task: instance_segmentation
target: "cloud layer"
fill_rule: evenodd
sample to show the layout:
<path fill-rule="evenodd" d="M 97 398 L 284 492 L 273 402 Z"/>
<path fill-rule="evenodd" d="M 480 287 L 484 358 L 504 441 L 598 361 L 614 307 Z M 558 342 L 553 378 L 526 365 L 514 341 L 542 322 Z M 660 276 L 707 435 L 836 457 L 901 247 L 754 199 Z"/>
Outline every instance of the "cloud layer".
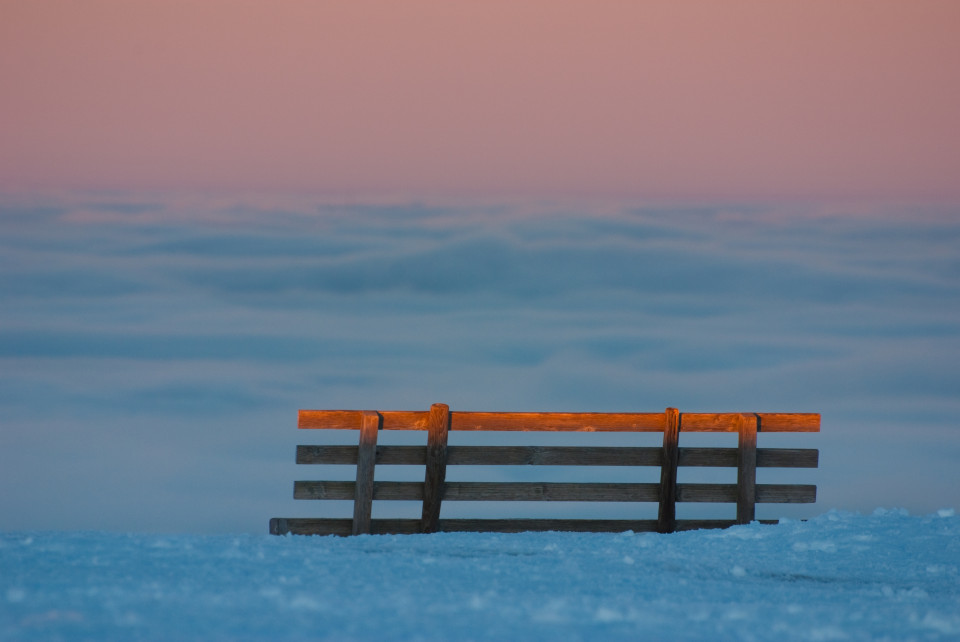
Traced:
<path fill-rule="evenodd" d="M 909 210 L 866 217 L 744 207 L 647 208 L 380 206 L 181 204 L 80 198 L 51 203 L 6 202 L 0 212 L 0 362 L 0 412 L 4 487 L 0 528 L 84 528 L 260 531 L 268 516 L 316 511 L 288 500 L 294 442 L 324 437 L 295 434 L 295 410 L 300 407 L 423 408 L 438 400 L 460 409 L 629 411 L 658 409 L 822 411 L 823 434 L 799 444 L 821 446 L 820 506 L 863 509 L 895 504 L 922 511 L 960 503 L 957 364 L 960 330 L 960 227 L 952 216 L 914 218 Z"/>

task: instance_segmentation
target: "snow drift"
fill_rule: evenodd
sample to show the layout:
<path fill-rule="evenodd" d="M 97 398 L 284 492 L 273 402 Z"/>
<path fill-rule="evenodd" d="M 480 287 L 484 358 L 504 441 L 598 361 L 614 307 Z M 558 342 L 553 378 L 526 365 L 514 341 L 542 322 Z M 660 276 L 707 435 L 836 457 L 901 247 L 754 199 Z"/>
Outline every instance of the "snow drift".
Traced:
<path fill-rule="evenodd" d="M 880 509 L 870 516 L 832 511 L 807 522 L 786 521 L 774 526 L 754 524 L 719 531 L 601 534 L 551 533 L 328 537 L 214 536 L 57 532 L 0 534 L 0 640 L 505 640 L 769 639 L 786 640 L 865 639 L 955 639 L 960 637 L 960 518 L 949 509 L 924 517 Z"/>

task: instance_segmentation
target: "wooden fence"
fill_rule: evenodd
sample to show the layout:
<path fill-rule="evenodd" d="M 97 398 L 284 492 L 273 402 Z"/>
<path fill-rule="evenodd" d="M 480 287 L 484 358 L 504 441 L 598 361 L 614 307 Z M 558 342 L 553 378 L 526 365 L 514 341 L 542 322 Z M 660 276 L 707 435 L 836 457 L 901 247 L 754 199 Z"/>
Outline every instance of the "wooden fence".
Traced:
<path fill-rule="evenodd" d="M 756 503 L 815 503 L 816 485 L 756 484 L 757 467 L 817 468 L 818 449 L 757 448 L 757 433 L 820 431 L 820 414 L 811 413 L 682 413 L 671 407 L 660 413 L 512 413 L 451 411 L 445 404 L 434 404 L 429 411 L 350 411 L 300 410 L 299 429 L 359 429 L 359 446 L 297 446 L 297 464 L 356 464 L 356 481 L 296 481 L 294 487 L 294 499 L 354 501 L 353 518 L 271 518 L 271 534 L 300 534 L 427 533 L 441 531 L 650 531 L 669 532 L 701 528 L 720 528 L 754 521 Z M 443 501 L 521 501 L 658 502 L 658 519 L 440 519 Z M 484 465 L 645 466 L 660 467 L 660 483 L 452 482 L 445 481 L 447 467 Z M 542 446 L 447 446 L 449 431 L 662 432 L 662 447 Z M 736 503 L 736 520 L 677 520 L 676 502 Z M 677 483 L 677 472 L 679 467 L 737 467 L 737 484 Z M 373 500 L 413 500 L 422 502 L 421 519 L 371 519 Z M 738 448 L 679 447 L 679 433 L 738 433 Z M 424 482 L 374 481 L 376 464 L 424 466 Z M 426 430 L 427 446 L 377 446 L 380 430 Z"/>

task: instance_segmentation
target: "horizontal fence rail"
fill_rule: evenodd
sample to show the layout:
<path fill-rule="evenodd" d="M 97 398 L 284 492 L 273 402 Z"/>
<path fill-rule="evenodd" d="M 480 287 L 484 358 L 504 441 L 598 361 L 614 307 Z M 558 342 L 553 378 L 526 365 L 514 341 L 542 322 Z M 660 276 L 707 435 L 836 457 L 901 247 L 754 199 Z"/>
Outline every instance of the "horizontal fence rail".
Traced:
<path fill-rule="evenodd" d="M 605 532 L 630 530 L 668 532 L 701 528 L 721 528 L 754 520 L 756 503 L 815 503 L 817 486 L 798 484 L 756 484 L 756 468 L 818 468 L 819 453 L 816 449 L 756 448 L 758 432 L 819 432 L 821 415 L 814 413 L 682 413 L 670 407 L 664 413 L 532 413 L 452 412 L 444 404 L 436 404 L 428 411 L 299 410 L 299 429 L 359 430 L 359 446 L 297 446 L 296 464 L 356 466 L 356 481 L 297 481 L 294 485 L 294 499 L 354 501 L 354 518 L 275 518 L 270 521 L 271 534 L 330 534 L 334 535 L 471 531 L 516 532 L 534 530 Z M 451 501 L 657 502 L 659 514 L 657 520 L 602 519 L 440 519 L 441 504 Z M 660 483 L 601 483 L 445 481 L 447 466 L 603 466 L 660 467 Z M 631 432 L 662 432 L 663 447 L 519 446 L 447 446 L 447 435 L 451 430 L 470 431 Z M 676 520 L 676 502 L 736 504 L 736 520 Z M 678 467 L 737 468 L 736 484 L 677 483 Z M 371 519 L 372 501 L 422 501 L 421 519 Z M 679 434 L 690 432 L 738 433 L 739 447 L 679 447 Z M 376 465 L 424 466 L 424 482 L 374 481 Z M 417 430 L 427 432 L 427 446 L 377 445 L 377 433 L 382 430 Z"/>
<path fill-rule="evenodd" d="M 623 502 L 658 502 L 660 485 L 656 483 L 569 483 L 547 482 L 447 482 L 441 495 L 444 501 L 562 501 Z M 737 499 L 737 484 L 679 483 L 677 487 L 677 502 L 735 503 Z M 356 483 L 347 481 L 297 481 L 295 485 L 294 498 L 309 500 L 353 500 L 356 490 Z M 816 498 L 816 487 L 812 485 L 760 484 L 756 486 L 756 503 L 813 503 Z M 424 497 L 424 482 L 374 482 L 372 499 L 377 500 L 422 501 Z"/>
<path fill-rule="evenodd" d="M 658 467 L 662 465 L 662 449 L 657 447 L 552 447 L 530 446 L 448 446 L 448 465 L 545 465 L 568 466 L 645 466 Z M 757 467 L 800 468 L 817 468 L 819 451 L 814 449 L 757 448 Z M 356 465 L 358 446 L 313 446 L 303 445 L 297 447 L 296 464 Z M 737 467 L 737 448 L 681 448 L 678 462 L 679 466 L 704 467 Z M 426 446 L 377 446 L 376 465 L 426 465 Z"/>
<path fill-rule="evenodd" d="M 602 532 L 649 532 L 658 530 L 658 520 L 576 519 L 535 519 L 512 518 L 508 519 L 439 519 L 436 532 L 493 532 L 514 533 L 532 531 Z M 352 520 L 348 518 L 273 518 L 271 522 L 271 531 L 275 534 L 311 535 L 352 535 Z M 420 519 L 372 519 L 370 534 L 416 534 L 422 532 Z M 735 520 L 691 520 L 676 520 L 676 531 L 718 528 L 726 528 L 737 524 Z M 761 523 L 775 524 L 778 520 L 756 520 Z"/>
<path fill-rule="evenodd" d="M 659 432 L 663 431 L 664 413 L 543 413 L 523 412 L 511 413 L 450 411 L 450 431 L 522 431 L 617 432 Z M 298 429 L 359 429 L 364 411 L 322 410 L 300 410 L 298 414 Z M 749 413 L 758 416 L 758 432 L 819 432 L 820 418 L 819 413 Z M 737 432 L 739 420 L 743 413 L 683 413 L 683 432 Z M 380 411 L 382 430 L 427 430 L 429 411 Z"/>

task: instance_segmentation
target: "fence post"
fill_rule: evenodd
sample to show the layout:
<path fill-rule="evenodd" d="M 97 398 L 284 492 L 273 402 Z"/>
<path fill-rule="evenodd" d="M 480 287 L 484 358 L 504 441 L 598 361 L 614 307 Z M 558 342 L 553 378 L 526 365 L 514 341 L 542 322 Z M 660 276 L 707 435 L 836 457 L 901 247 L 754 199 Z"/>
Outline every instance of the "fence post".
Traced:
<path fill-rule="evenodd" d="M 737 492 L 737 524 L 746 524 L 755 520 L 756 468 L 756 444 L 759 416 L 754 413 L 745 413 L 740 416 L 739 425 Z"/>
<path fill-rule="evenodd" d="M 365 410 L 362 414 L 362 424 L 360 432 L 357 464 L 352 531 L 353 535 L 371 533 L 371 520 L 377 440 L 380 423 L 380 413 Z"/>
<path fill-rule="evenodd" d="M 664 415 L 663 442 L 662 451 L 661 478 L 659 493 L 658 531 L 662 533 L 674 532 L 676 526 L 676 493 L 677 473 L 679 453 L 678 444 L 680 425 L 680 412 L 675 408 L 666 408 Z"/>
<path fill-rule="evenodd" d="M 438 526 L 446 471 L 448 433 L 450 425 L 450 414 L 448 405 L 438 403 L 431 406 L 428 423 L 428 437 L 421 523 L 421 532 L 430 533 L 437 531 Z"/>

